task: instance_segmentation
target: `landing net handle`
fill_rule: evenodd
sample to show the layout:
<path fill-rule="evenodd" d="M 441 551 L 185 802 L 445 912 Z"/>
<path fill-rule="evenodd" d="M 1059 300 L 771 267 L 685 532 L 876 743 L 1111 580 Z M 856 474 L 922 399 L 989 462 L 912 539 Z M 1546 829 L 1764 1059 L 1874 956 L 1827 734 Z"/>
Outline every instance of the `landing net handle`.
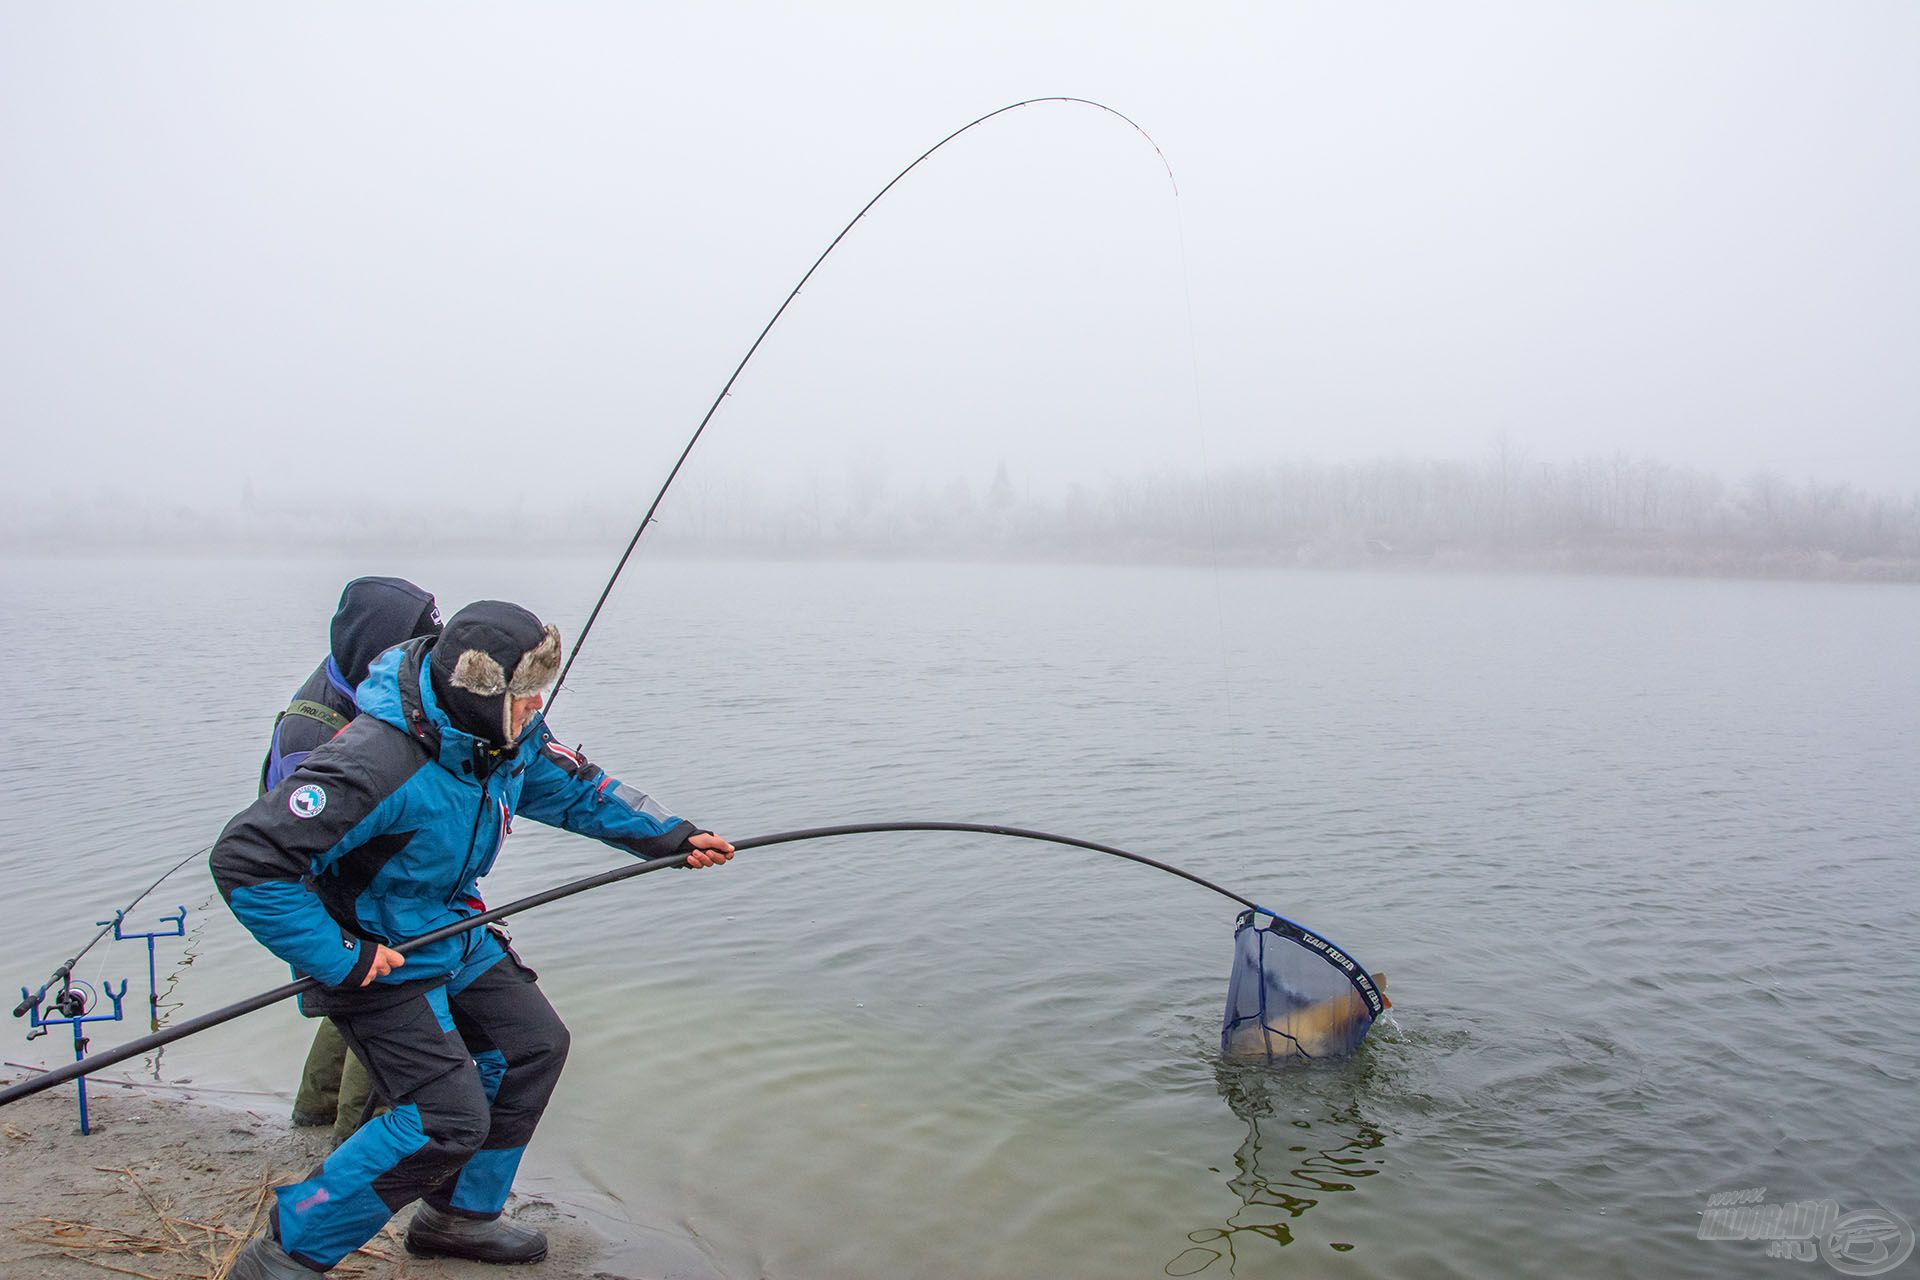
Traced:
<path fill-rule="evenodd" d="M 1261 910 L 1252 901 L 1198 875 L 1145 855 L 1077 838 L 1004 825 L 909 820 L 905 821 L 847 824 L 783 832 L 733 842 L 738 851 L 851 835 L 936 831 L 997 835 L 1069 846 L 1118 857 L 1173 874 L 1239 902 L 1247 908 Z M 88 1057 L 83 1063 L 69 1063 L 0 1090 L 0 1106 L 37 1093 L 277 1003 L 320 985 L 314 978 L 302 978 Z M 398 944 L 394 949 L 404 954 L 548 903 L 654 871 L 685 866 L 686 853 L 628 865 L 545 890 Z"/>

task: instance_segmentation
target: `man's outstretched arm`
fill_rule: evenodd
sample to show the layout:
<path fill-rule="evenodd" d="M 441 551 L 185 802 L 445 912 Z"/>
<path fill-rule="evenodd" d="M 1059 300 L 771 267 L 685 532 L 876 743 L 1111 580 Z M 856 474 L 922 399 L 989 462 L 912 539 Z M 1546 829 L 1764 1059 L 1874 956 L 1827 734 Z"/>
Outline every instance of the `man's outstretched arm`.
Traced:
<path fill-rule="evenodd" d="M 578 752 L 560 746 L 544 723 L 539 726 L 540 743 L 523 783 L 518 811 L 538 821 L 589 836 L 647 859 L 687 852 L 689 867 L 718 866 L 733 857 L 733 848 L 726 840 L 673 815 L 650 796 L 606 774 Z"/>

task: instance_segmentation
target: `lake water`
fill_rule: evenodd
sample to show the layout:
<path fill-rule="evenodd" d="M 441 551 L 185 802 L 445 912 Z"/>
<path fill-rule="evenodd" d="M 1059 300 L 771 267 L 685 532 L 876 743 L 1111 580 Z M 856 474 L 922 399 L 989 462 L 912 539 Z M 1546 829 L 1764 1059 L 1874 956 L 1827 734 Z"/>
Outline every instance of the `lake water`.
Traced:
<path fill-rule="evenodd" d="M 833 822 L 914 818 L 1016 823 L 1121 845 L 1188 867 L 1324 931 L 1389 979 L 1396 1010 L 1352 1061 L 1283 1072 L 1223 1068 L 1215 1059 L 1235 906 L 1180 879 L 1075 850 L 964 836 L 870 837 L 745 854 L 721 871 L 657 874 L 523 916 L 516 942 L 575 1031 L 574 1056 L 531 1155 L 526 1186 L 595 1204 L 639 1254 L 724 1277 L 1716 1276 L 1809 1273 L 1754 1243 L 1695 1238 L 1709 1194 L 1763 1187 L 1770 1202 L 1818 1198 L 1920 1218 L 1920 876 L 1920 589 L 1778 583 L 956 565 L 661 563 L 630 566 L 555 712 L 562 737 L 684 814 L 736 837 Z M 270 718 L 323 653 L 325 622 L 342 580 L 359 572 L 405 573 L 455 605 L 480 594 L 521 600 L 574 634 L 609 563 L 388 561 L 12 562 L 0 567 L 0 675 L 12 729 L 0 742 L 0 874 L 11 910 L 0 938 L 0 979 L 35 985 L 109 912 L 248 802 Z M 197 940 L 174 995 L 197 1013 L 285 979 L 218 904 L 199 858 L 141 909 L 188 905 Z M 163 1078 L 290 1092 L 309 1029 L 285 1009 L 262 1012 L 166 1051 Z M 624 854 L 522 822 L 487 887 L 491 902 L 618 864 Z M 142 951 L 125 943 L 89 954 L 82 975 L 144 979 Z M 5 1059 L 56 1063 L 67 1050 L 12 1023 Z"/>

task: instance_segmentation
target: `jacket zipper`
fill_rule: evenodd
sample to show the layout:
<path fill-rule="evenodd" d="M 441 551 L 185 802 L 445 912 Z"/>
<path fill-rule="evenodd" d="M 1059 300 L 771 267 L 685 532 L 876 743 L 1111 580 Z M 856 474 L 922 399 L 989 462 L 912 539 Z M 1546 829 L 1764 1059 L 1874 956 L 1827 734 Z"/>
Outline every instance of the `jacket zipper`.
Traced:
<path fill-rule="evenodd" d="M 469 844 L 458 879 L 446 902 L 451 909 L 460 900 L 462 888 L 474 863 L 474 857 L 481 821 L 490 804 L 490 776 L 483 778 L 483 786 L 470 836 Z"/>

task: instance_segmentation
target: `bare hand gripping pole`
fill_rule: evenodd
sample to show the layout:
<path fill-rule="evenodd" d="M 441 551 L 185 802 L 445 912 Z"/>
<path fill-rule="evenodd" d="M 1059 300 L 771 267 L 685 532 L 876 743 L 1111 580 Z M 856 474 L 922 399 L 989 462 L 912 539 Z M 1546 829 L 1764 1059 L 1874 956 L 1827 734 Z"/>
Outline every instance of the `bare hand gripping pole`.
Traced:
<path fill-rule="evenodd" d="M 736 851 L 855 835 L 927 831 L 956 832 L 1003 836 L 1076 847 L 1133 861 L 1180 877 L 1225 896 L 1253 910 L 1267 910 L 1209 880 L 1156 859 L 1108 845 L 1007 825 L 920 821 L 899 821 L 837 825 L 777 833 L 734 842 Z M 129 1059 L 281 1001 L 319 985 L 315 979 L 303 978 L 58 1068 L 0 1090 L 0 1107 Z M 545 890 L 398 944 L 394 949 L 403 954 L 516 914 L 596 888 L 662 869 L 685 866 L 686 853 L 627 865 Z"/>
<path fill-rule="evenodd" d="M 1088 99 L 1066 96 L 1052 96 L 1019 101 L 987 113 L 947 135 L 901 170 L 859 210 L 806 271 L 759 333 L 706 412 L 665 479 L 627 545 L 573 646 L 546 702 L 550 710 L 593 625 L 644 532 L 652 522 L 664 498 L 713 417 L 769 333 L 829 255 L 877 203 L 912 170 L 955 139 L 996 116 L 1039 103 L 1072 103 L 1092 107 L 1120 119 L 1144 138 L 1161 161 L 1177 198 L 1178 188 L 1169 161 L 1154 140 L 1138 123 L 1111 107 Z"/>

